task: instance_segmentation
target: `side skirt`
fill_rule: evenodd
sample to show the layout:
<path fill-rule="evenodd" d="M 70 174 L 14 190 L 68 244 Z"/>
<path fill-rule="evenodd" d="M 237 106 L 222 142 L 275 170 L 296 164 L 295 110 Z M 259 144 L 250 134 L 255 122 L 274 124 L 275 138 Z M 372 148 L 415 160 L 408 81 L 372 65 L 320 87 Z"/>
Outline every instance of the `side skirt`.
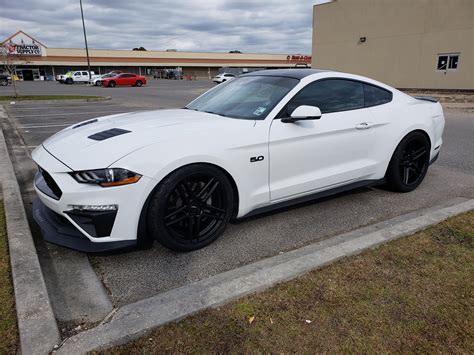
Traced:
<path fill-rule="evenodd" d="M 307 195 L 277 203 L 266 206 L 256 209 L 241 217 L 237 220 L 252 216 L 283 208 L 310 201 L 315 200 L 334 195 L 351 190 L 363 187 L 369 187 L 373 186 L 380 185 L 386 182 L 384 178 L 376 180 L 365 180 L 319 192 L 313 194 Z"/>

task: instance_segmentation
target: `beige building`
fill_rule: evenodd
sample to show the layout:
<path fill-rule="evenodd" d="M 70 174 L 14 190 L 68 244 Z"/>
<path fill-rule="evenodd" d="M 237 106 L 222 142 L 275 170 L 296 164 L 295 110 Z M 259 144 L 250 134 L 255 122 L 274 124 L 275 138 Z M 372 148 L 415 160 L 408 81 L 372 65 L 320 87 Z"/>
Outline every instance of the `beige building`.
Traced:
<path fill-rule="evenodd" d="M 337 0 L 313 7 L 313 35 L 312 68 L 328 68 L 368 76 L 399 88 L 474 89 L 474 0 Z"/>
<path fill-rule="evenodd" d="M 166 69 L 181 70 L 185 76 L 190 76 L 200 78 L 209 78 L 215 75 L 223 68 L 227 68 L 231 71 L 235 70 L 243 72 L 258 68 L 289 68 L 297 66 L 311 66 L 311 57 L 307 55 L 293 54 L 228 53 L 216 52 L 184 52 L 173 50 L 161 51 L 149 50 L 145 51 L 127 50 L 93 49 L 89 48 L 91 70 L 99 74 L 108 72 L 112 70 L 119 70 L 151 76 Z M 23 31 L 19 31 L 0 42 L 11 53 L 11 57 L 17 68 L 17 75 L 20 80 L 42 80 L 46 78 L 65 73 L 70 70 L 87 69 L 86 50 L 78 48 L 51 48 Z"/>

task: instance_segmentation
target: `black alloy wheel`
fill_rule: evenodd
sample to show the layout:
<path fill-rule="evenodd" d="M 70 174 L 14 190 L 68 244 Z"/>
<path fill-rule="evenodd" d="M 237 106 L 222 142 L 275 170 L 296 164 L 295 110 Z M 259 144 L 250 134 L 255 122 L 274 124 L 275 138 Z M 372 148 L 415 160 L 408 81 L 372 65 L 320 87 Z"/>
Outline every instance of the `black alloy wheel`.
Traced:
<path fill-rule="evenodd" d="M 424 178 L 428 170 L 430 153 L 430 144 L 429 139 L 422 133 L 417 131 L 411 133 L 404 138 L 396 149 L 389 166 L 386 177 L 389 185 L 393 190 L 401 192 L 407 192 L 412 191 L 420 185 Z"/>
<path fill-rule="evenodd" d="M 8 84 L 8 80 L 6 79 L 1 79 L 0 81 L 0 85 L 3 86 L 7 86 Z"/>
<path fill-rule="evenodd" d="M 65 82 L 67 84 L 72 84 L 73 82 L 72 78 L 67 78 Z"/>
<path fill-rule="evenodd" d="M 135 85 L 135 86 L 140 87 L 142 86 L 142 81 L 138 80 Z"/>
<path fill-rule="evenodd" d="M 113 87 L 117 86 L 116 85 L 115 81 L 110 81 L 112 82 L 109 82 L 108 86 L 113 88 Z"/>
<path fill-rule="evenodd" d="M 224 173 L 216 167 L 202 164 L 196 164 L 184 167 L 171 174 L 160 183 L 152 198 L 148 214 L 148 225 L 152 236 L 168 248 L 179 251 L 190 251 L 199 249 L 215 241 L 224 231 L 232 215 L 234 198 L 231 184 Z"/>

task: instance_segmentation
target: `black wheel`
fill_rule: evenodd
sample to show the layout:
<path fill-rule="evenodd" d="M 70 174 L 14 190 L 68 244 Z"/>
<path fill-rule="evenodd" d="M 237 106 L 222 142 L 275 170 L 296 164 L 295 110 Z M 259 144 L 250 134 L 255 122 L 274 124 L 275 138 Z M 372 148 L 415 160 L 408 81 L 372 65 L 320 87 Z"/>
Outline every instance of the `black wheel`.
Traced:
<path fill-rule="evenodd" d="M 224 231 L 232 215 L 234 200 L 232 186 L 223 172 L 215 167 L 202 164 L 194 164 L 182 168 L 169 175 L 159 185 L 151 199 L 147 217 L 150 234 L 168 248 L 178 251 L 192 251 L 203 247 L 215 241 Z"/>
<path fill-rule="evenodd" d="M 136 80 L 135 86 L 140 87 L 142 86 L 142 81 L 138 80 L 137 82 Z"/>
<path fill-rule="evenodd" d="M 386 176 L 389 188 L 395 191 L 402 192 L 410 192 L 417 188 L 423 180 L 428 170 L 430 153 L 430 142 L 426 135 L 420 132 L 412 132 L 405 137 L 400 143 L 396 149 L 393 155 L 388 168 Z"/>
<path fill-rule="evenodd" d="M 67 78 L 65 81 L 66 84 L 72 84 L 73 82 L 72 78 Z"/>
<path fill-rule="evenodd" d="M 6 79 L 1 79 L 0 81 L 0 85 L 3 86 L 7 86 L 8 84 L 8 80 Z"/>
<path fill-rule="evenodd" d="M 113 87 L 117 86 L 116 85 L 115 81 L 110 81 L 112 82 L 109 82 L 108 86 L 113 88 Z"/>

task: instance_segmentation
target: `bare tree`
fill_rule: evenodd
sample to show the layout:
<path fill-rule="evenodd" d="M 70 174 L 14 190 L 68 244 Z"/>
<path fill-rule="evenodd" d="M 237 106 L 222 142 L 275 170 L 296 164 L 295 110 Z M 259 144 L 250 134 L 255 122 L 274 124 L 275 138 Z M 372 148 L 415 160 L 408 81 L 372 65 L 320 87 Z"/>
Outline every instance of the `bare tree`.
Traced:
<path fill-rule="evenodd" d="M 2 62 L 5 69 L 11 78 L 14 89 L 14 96 L 18 98 L 18 92 L 17 92 L 15 76 L 16 76 L 16 65 L 14 64 L 14 60 L 19 58 L 15 55 L 11 54 L 8 50 L 5 44 L 3 44 L 0 48 L 1 53 L 2 57 Z"/>

